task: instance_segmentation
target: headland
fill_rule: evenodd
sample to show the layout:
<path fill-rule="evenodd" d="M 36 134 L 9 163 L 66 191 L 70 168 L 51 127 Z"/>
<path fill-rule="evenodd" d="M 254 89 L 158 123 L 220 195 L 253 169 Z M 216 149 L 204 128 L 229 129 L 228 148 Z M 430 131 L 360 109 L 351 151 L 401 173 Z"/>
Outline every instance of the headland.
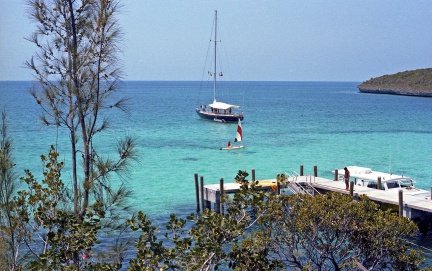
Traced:
<path fill-rule="evenodd" d="M 365 93 L 390 94 L 411 96 L 432 97 L 432 68 L 428 68 L 424 69 L 420 69 L 409 71 L 400 72 L 395 74 L 387 75 L 379 76 L 381 77 L 372 78 L 358 85 L 360 92 Z"/>

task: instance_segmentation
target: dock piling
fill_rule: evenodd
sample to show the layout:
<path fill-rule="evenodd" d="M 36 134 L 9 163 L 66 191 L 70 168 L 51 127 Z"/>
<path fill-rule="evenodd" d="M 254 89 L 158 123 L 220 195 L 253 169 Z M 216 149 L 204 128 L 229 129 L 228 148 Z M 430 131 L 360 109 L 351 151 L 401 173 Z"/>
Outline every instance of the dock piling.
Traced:
<path fill-rule="evenodd" d="M 398 192 L 399 200 L 399 216 L 402 217 L 403 217 L 403 190 L 401 189 L 400 188 Z"/>
<path fill-rule="evenodd" d="M 381 188 L 381 177 L 378 177 L 377 182 L 377 189 L 380 190 Z"/>
<path fill-rule="evenodd" d="M 201 208 L 204 212 L 205 206 L 204 191 L 204 178 L 202 175 L 200 178 L 200 183 L 201 199 Z"/>
<path fill-rule="evenodd" d="M 338 179 L 338 170 L 336 167 L 334 177 L 334 181 L 337 181 Z"/>
<path fill-rule="evenodd" d="M 318 172 L 317 165 L 314 165 L 314 177 L 318 177 Z"/>
<path fill-rule="evenodd" d="M 224 181 L 222 177 L 220 180 L 220 191 L 219 195 L 220 201 L 220 213 L 223 214 L 224 214 L 224 202 L 223 198 L 224 192 Z"/>
<path fill-rule="evenodd" d="M 354 194 L 354 181 L 350 181 L 349 192 L 350 196 L 353 196 Z"/>
<path fill-rule="evenodd" d="M 280 195 L 280 192 L 281 188 L 280 183 L 278 179 L 276 179 L 277 183 L 277 186 L 276 195 Z"/>
<path fill-rule="evenodd" d="M 303 173 L 305 172 L 303 170 L 304 166 L 302 165 L 300 165 L 300 176 L 301 176 L 305 175 Z"/>
<path fill-rule="evenodd" d="M 253 167 L 252 172 L 252 182 L 256 181 L 255 180 L 255 170 Z"/>
<path fill-rule="evenodd" d="M 196 173 L 194 174 L 195 184 L 196 200 L 196 211 L 199 212 L 200 210 L 199 193 L 199 188 L 198 177 L 198 173 Z"/>

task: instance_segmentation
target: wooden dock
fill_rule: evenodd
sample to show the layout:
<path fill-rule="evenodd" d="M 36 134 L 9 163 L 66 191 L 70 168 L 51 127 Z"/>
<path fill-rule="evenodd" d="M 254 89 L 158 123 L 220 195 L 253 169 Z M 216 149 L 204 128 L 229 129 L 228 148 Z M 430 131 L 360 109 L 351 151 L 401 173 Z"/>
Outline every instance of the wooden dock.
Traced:
<path fill-rule="evenodd" d="M 237 183 L 225 183 L 221 180 L 220 184 L 201 185 L 201 201 L 202 209 L 211 209 L 211 205 L 213 202 L 214 210 L 218 213 L 223 212 L 223 206 L 221 203 L 221 194 L 233 194 L 240 189 L 241 184 Z M 276 179 L 272 180 L 262 180 L 258 182 L 260 186 L 259 190 L 272 191 L 277 191 L 277 184 Z M 198 197 L 198 192 L 197 194 L 197 211 L 199 211 L 200 203 Z"/>
<path fill-rule="evenodd" d="M 361 195 L 365 195 L 375 202 L 381 205 L 385 205 L 399 211 L 399 215 L 413 219 L 431 219 L 432 215 L 432 205 L 431 192 L 417 189 L 418 193 L 412 191 L 408 194 L 402 189 L 380 190 L 357 185 L 352 181 L 350 184 L 350 190 L 346 191 L 344 182 L 327 179 L 316 176 L 317 172 L 316 167 L 314 170 L 314 175 L 306 175 L 302 176 L 303 172 L 301 167 L 301 176 L 288 176 L 288 188 L 290 193 L 307 193 L 313 195 L 320 193 L 335 192 L 352 195 L 357 200 Z M 209 208 L 210 210 L 213 202 L 215 212 L 223 212 L 223 205 L 221 205 L 221 194 L 231 194 L 240 189 L 240 184 L 236 183 L 224 183 L 222 178 L 219 184 L 214 184 L 204 185 L 201 176 L 201 186 L 198 185 L 198 177 L 195 173 L 195 178 L 197 198 L 197 212 L 200 208 L 199 195 L 201 193 L 201 203 L 202 209 Z M 277 192 L 279 191 L 276 179 L 267 179 L 265 180 L 258 180 L 262 190 L 273 191 Z M 255 180 L 255 173 L 253 169 L 252 180 Z M 287 191 L 286 187 L 281 191 Z M 197 188 L 200 188 L 200 193 Z"/>
<path fill-rule="evenodd" d="M 296 182 L 303 185 L 310 185 L 320 193 L 335 192 L 346 194 L 351 194 L 354 198 L 358 198 L 362 195 L 366 195 L 372 200 L 380 204 L 387 204 L 395 206 L 395 209 L 399 207 L 404 217 L 408 217 L 412 219 L 419 218 L 432 215 L 432 201 L 430 192 L 423 190 L 418 190 L 418 193 L 411 193 L 409 194 L 403 193 L 403 189 L 380 190 L 357 185 L 351 182 L 353 192 L 345 190 L 345 183 L 340 181 L 336 181 L 318 177 L 298 176 Z"/>

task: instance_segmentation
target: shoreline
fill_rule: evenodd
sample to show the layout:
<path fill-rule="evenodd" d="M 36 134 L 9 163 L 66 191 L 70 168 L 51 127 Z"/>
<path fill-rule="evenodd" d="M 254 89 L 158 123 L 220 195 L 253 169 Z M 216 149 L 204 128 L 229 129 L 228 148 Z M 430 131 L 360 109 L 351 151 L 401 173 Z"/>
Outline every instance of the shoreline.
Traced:
<path fill-rule="evenodd" d="M 400 95 L 407 96 L 426 97 L 432 97 L 432 92 L 425 91 L 411 90 L 402 90 L 388 89 L 384 89 L 378 88 L 380 89 L 368 88 L 364 88 L 358 87 L 360 92 L 363 93 L 381 94 Z"/>

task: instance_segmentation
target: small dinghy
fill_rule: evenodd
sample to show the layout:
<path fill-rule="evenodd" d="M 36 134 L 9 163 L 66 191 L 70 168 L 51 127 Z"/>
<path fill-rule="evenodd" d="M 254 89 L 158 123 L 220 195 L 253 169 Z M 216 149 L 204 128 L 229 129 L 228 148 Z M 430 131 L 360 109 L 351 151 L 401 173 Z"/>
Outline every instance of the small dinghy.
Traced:
<path fill-rule="evenodd" d="M 238 119 L 238 123 L 236 135 L 234 142 L 238 142 L 242 141 L 242 130 L 241 121 L 242 120 Z M 245 148 L 243 147 L 245 146 L 241 145 L 232 146 L 230 142 L 228 142 L 228 146 L 226 147 L 220 148 L 220 150 L 231 150 Z"/>

